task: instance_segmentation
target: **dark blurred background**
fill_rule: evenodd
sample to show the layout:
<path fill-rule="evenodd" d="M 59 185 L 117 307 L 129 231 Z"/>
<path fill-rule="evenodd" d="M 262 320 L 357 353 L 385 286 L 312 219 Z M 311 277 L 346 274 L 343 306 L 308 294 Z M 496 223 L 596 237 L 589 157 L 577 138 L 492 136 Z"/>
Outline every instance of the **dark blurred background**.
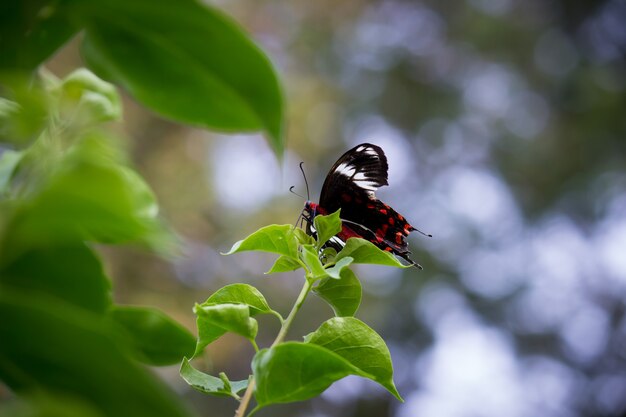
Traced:
<path fill-rule="evenodd" d="M 179 126 L 156 117 L 127 98 L 123 125 L 136 165 L 158 195 L 163 214 L 184 240 L 184 256 L 165 261 L 139 249 L 103 249 L 119 302 L 157 305 L 194 330 L 193 306 L 227 283 L 247 282 L 261 289 L 274 309 L 287 313 L 303 281 L 298 274 L 264 276 L 274 257 L 255 254 L 219 255 L 235 242 L 263 225 L 295 222 L 304 202 L 287 191 L 291 184 L 306 193 L 297 165 L 304 160 L 314 201 L 329 167 L 348 148 L 365 141 L 381 145 L 389 158 L 389 185 L 377 194 L 419 228 L 435 235 L 430 239 L 414 234 L 409 241 L 415 257 L 426 269 L 400 271 L 369 266 L 357 269 L 365 290 L 359 317 L 379 332 L 390 345 L 399 390 L 407 401 L 400 403 L 375 383 L 357 378 L 343 379 L 314 401 L 263 409 L 257 416 L 358 417 L 440 417 L 621 416 L 626 408 L 626 1 L 487 0 L 443 1 L 220 0 L 214 3 L 243 25 L 271 57 L 282 79 L 287 99 L 287 154 L 283 162 L 277 161 L 261 136 L 227 136 Z M 226 336 L 211 347 L 201 368 L 214 373 L 225 370 L 233 380 L 247 377 L 252 350 L 242 338 Z M 191 391 L 173 367 L 156 370 L 205 417 L 232 416 L 236 404 Z M 289 335 L 296 340 L 333 314 L 328 306 L 311 295 Z M 48 68 L 62 77 L 81 64 L 75 41 L 51 61 Z M 260 317 L 260 346 L 270 343 L 279 327 L 273 318 Z"/>

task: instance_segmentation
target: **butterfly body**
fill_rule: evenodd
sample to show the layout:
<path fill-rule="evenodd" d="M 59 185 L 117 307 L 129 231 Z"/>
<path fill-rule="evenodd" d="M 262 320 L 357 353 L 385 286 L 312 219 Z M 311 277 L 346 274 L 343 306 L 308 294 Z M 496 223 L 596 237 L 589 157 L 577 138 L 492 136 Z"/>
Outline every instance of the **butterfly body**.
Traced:
<path fill-rule="evenodd" d="M 406 237 L 415 229 L 404 217 L 389 206 L 376 198 L 374 191 L 380 187 L 388 184 L 387 179 L 388 166 L 384 151 L 379 147 L 366 142 L 351 149 L 341 156 L 329 171 L 322 188 L 319 204 L 307 201 L 304 208 L 305 218 L 308 224 L 308 232 L 314 235 L 313 220 L 317 215 L 327 215 L 341 209 L 342 230 L 326 244 L 339 250 L 350 237 L 357 237 L 368 240 L 383 250 L 396 254 L 421 270 L 421 266 L 410 259 Z"/>

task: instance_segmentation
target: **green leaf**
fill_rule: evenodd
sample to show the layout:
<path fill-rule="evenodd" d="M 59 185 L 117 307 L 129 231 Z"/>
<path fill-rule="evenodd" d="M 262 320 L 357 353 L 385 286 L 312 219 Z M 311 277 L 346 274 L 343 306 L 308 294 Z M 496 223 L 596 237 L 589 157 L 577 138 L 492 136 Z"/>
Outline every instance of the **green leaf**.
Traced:
<path fill-rule="evenodd" d="M 71 118 L 73 124 L 77 125 L 86 126 L 99 123 L 110 120 L 116 120 L 120 118 L 122 114 L 121 102 L 115 86 L 109 83 L 104 81 L 88 70 L 84 68 L 79 68 L 66 77 L 57 87 L 59 95 L 61 109 L 68 112 L 67 119 Z"/>
<path fill-rule="evenodd" d="M 6 98 L 0 98 L 0 141 L 10 143 L 17 147 L 22 148 L 29 144 L 39 135 L 49 119 L 50 98 L 45 90 L 39 87 L 33 77 L 26 74 L 7 74 L 0 72 L 0 83 L 3 87 L 2 93 Z M 14 2 L 0 2 L 0 4 L 9 4 Z"/>
<path fill-rule="evenodd" d="M 334 382 L 348 375 L 370 376 L 354 366 L 337 354 L 323 347 L 308 343 L 286 342 L 269 349 L 263 349 L 256 354 L 252 362 L 253 371 L 257 385 L 255 396 L 260 408 L 275 403 L 285 403 L 305 400 L 317 396 L 326 389 Z"/>
<path fill-rule="evenodd" d="M 362 291 L 360 282 L 352 271 L 348 269 L 344 269 L 339 280 L 330 278 L 323 281 L 313 290 L 316 294 L 326 301 L 333 309 L 336 316 L 353 316 L 357 311 L 361 301 Z"/>
<path fill-rule="evenodd" d="M 353 258 L 349 257 L 345 257 L 338 260 L 332 267 L 324 269 L 329 277 L 336 279 L 340 279 L 341 272 L 346 268 L 353 262 Z"/>
<path fill-rule="evenodd" d="M 287 272 L 295 270 L 302 268 L 302 265 L 295 259 L 289 256 L 281 255 L 275 262 L 271 268 L 264 274 L 270 274 L 282 272 Z"/>
<path fill-rule="evenodd" d="M 340 217 L 340 210 L 338 210 L 333 213 L 329 215 L 319 215 L 314 218 L 314 226 L 317 232 L 317 245 L 318 249 L 322 247 L 329 239 L 341 232 L 342 228 L 342 223 Z"/>
<path fill-rule="evenodd" d="M 221 288 L 213 294 L 203 303 L 199 306 L 205 306 L 223 304 L 244 304 L 248 306 L 250 310 L 249 315 L 253 316 L 260 313 L 268 313 L 272 314 L 273 310 L 269 306 L 266 300 L 259 290 L 250 285 L 241 283 L 231 284 Z"/>
<path fill-rule="evenodd" d="M 305 245 L 307 244 L 311 245 L 315 244 L 315 239 L 311 236 L 306 233 L 303 229 L 299 228 L 294 228 L 294 232 L 298 241 L 301 245 Z"/>
<path fill-rule="evenodd" d="M 244 239 L 235 243 L 229 252 L 225 253 L 225 255 L 246 251 L 262 251 L 280 254 L 293 258 L 297 258 L 298 246 L 298 240 L 294 231 L 299 229 L 294 229 L 293 225 L 272 225 L 261 228 Z"/>
<path fill-rule="evenodd" d="M 349 257 L 353 257 L 353 263 L 364 264 L 374 264 L 390 266 L 402 268 L 408 268 L 412 265 L 403 265 L 394 255 L 389 252 L 382 250 L 372 243 L 366 240 L 359 238 L 349 238 L 344 247 L 337 255 L 335 261 L 338 261 L 343 258 Z"/>
<path fill-rule="evenodd" d="M 132 345 L 133 349 L 137 354 L 137 359 L 145 363 L 158 366 L 174 364 L 180 362 L 181 358 L 194 352 L 196 341 L 194 336 L 186 329 L 158 309 L 147 307 L 122 306 L 116 305 L 110 311 L 110 317 L 119 325 L 125 329 Z"/>
<path fill-rule="evenodd" d="M 198 316 L 197 320 L 198 336 L 194 357 L 202 353 L 205 347 L 220 337 L 228 331 L 232 331 L 253 340 L 256 335 L 256 320 L 249 318 L 257 314 L 274 314 L 282 321 L 280 314 L 271 309 L 264 297 L 256 288 L 247 284 L 230 284 L 213 293 L 204 303 L 197 305 L 194 310 Z M 212 316 L 207 317 L 201 309 L 210 307 L 209 311 Z M 251 330 L 250 326 L 254 326 L 254 334 L 252 338 L 245 335 Z M 234 322 L 229 323 L 230 319 Z"/>
<path fill-rule="evenodd" d="M 0 283 L 3 288 L 10 288 L 19 289 L 30 294 L 48 294 L 63 300 L 73 305 L 98 314 L 104 314 L 111 304 L 111 284 L 104 272 L 100 261 L 94 252 L 82 243 L 74 246 L 42 248 L 27 251 L 0 269 Z"/>
<path fill-rule="evenodd" d="M 7 252 L 15 253 L 25 249 L 55 244 L 69 244 L 86 240 L 108 243 L 145 242 L 158 249 L 166 248 L 170 238 L 157 216 L 158 209 L 153 193 L 137 173 L 121 165 L 110 157 L 114 152 L 107 143 L 108 138 L 93 134 L 85 139 L 72 151 L 59 162 L 46 181 L 37 185 L 36 189 L 25 201 L 19 201 L 7 227 L 2 247 L 5 257 Z"/>
<path fill-rule="evenodd" d="M 237 394 L 247 388 L 248 384 L 248 380 L 234 381 L 226 381 L 222 378 L 215 377 L 202 372 L 194 368 L 189 362 L 187 358 L 184 358 L 181 364 L 180 373 L 181 377 L 193 388 L 204 393 L 217 396 L 229 396 L 237 399 L 239 398 Z M 223 373 L 220 376 L 226 377 Z"/>
<path fill-rule="evenodd" d="M 190 413 L 175 394 L 143 367 L 131 360 L 122 342 L 118 337 L 119 333 L 100 316 L 73 306 L 53 297 L 16 291 L 3 290 L 0 294 L 0 365 L 0 379 L 19 395 L 37 392 L 64 397 L 80 398 L 99 412 L 103 416 L 134 417 L 189 417 Z"/>
<path fill-rule="evenodd" d="M 20 108 L 19 104 L 11 100 L 0 97 L 0 120 L 7 119 L 18 112 Z"/>
<path fill-rule="evenodd" d="M 322 259 L 327 263 L 335 262 L 336 257 L 337 253 L 336 249 L 332 247 L 324 247 L 321 252 L 321 259 Z"/>
<path fill-rule="evenodd" d="M 6 193 L 9 188 L 9 184 L 12 176 L 17 166 L 25 153 L 17 151 L 9 150 L 5 150 L 0 157 L 0 195 Z"/>
<path fill-rule="evenodd" d="M 283 98 L 277 77 L 267 57 L 232 20 L 213 8 L 195 1 L 155 2 L 151 0 L 110 0 L 103 3 L 77 2 L 76 10 L 86 22 L 86 33 L 82 50 L 85 60 L 98 74 L 124 87 L 140 102 L 165 116 L 175 120 L 228 132 L 265 130 L 269 135 L 270 143 L 278 155 L 282 154 L 284 145 L 282 136 Z"/>
<path fill-rule="evenodd" d="M 50 0 L 46 1 L 40 0 L 32 0 L 28 1 L 6 1 L 0 2 L 0 57 L 0 70 L 33 70 L 57 50 L 77 32 L 79 28 L 70 21 L 62 2 Z"/>
<path fill-rule="evenodd" d="M 389 351 L 384 341 L 376 332 L 361 321 L 353 317 L 335 317 L 326 321 L 313 333 L 306 336 L 306 342 L 321 346 L 339 355 L 361 371 L 364 376 L 377 382 L 384 387 L 397 398 L 403 401 L 393 382 L 393 367 Z"/>
<path fill-rule="evenodd" d="M 258 329 L 258 324 L 256 320 L 250 317 L 250 308 L 244 304 L 220 304 L 216 305 L 196 305 L 193 310 L 197 316 L 198 338 L 194 355 L 195 356 L 199 355 L 204 349 L 209 344 L 216 340 L 228 331 L 238 334 L 248 339 L 253 342 L 256 336 Z"/>
<path fill-rule="evenodd" d="M 22 397 L 6 401 L 6 399 L 0 407 L 0 417 L 102 417 L 95 407 L 80 399 L 61 395 L 57 392 L 49 395 L 45 395 L 41 393 L 34 394 L 29 394 Z"/>
<path fill-rule="evenodd" d="M 309 272 L 307 275 L 310 279 L 315 280 L 321 279 L 327 277 L 328 275 L 327 271 L 324 268 L 318 256 L 318 251 L 315 246 L 311 245 L 301 245 L 301 259 L 306 265 Z"/>

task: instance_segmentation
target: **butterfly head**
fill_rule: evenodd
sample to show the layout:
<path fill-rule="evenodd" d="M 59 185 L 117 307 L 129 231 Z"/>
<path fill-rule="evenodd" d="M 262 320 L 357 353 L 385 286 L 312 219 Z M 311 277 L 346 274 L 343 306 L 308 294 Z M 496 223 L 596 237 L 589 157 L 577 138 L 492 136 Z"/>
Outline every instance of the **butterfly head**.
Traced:
<path fill-rule="evenodd" d="M 325 215 L 328 213 L 318 204 L 310 201 L 306 201 L 301 215 L 305 222 L 307 227 L 306 229 L 308 234 L 315 237 L 316 235 L 316 231 L 314 227 L 314 218 L 318 215 Z"/>
<path fill-rule="evenodd" d="M 314 218 L 319 214 L 323 215 L 327 214 L 325 210 L 316 203 L 310 201 L 306 201 L 303 211 L 303 215 L 308 223 L 312 223 Z"/>
<path fill-rule="evenodd" d="M 320 206 L 320 205 L 311 201 L 307 201 L 304 205 L 304 211 L 311 221 L 319 214 L 323 215 L 324 216 L 328 214 L 328 212 L 321 207 Z"/>
<path fill-rule="evenodd" d="M 320 207 L 315 203 L 310 201 L 306 201 L 305 203 L 304 210 L 312 219 L 316 216 L 318 207 Z"/>

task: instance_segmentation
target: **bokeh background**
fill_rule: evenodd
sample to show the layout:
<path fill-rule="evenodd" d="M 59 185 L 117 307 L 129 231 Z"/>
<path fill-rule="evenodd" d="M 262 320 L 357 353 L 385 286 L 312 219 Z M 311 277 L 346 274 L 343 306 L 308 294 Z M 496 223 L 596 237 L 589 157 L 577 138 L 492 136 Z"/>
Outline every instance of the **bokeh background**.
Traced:
<path fill-rule="evenodd" d="M 365 140 L 382 146 L 389 158 L 389 185 L 377 195 L 434 238 L 413 234 L 409 241 L 415 257 L 426 269 L 401 271 L 369 266 L 358 268 L 365 295 L 358 316 L 381 334 L 390 347 L 403 404 L 371 381 L 349 377 L 335 384 L 317 400 L 263 409 L 257 416 L 358 417 L 440 417 L 621 416 L 626 407 L 626 1 L 508 0 L 431 1 L 223 0 L 212 2 L 242 24 L 268 53 L 281 76 L 287 101 L 287 155 L 279 162 L 261 136 L 221 135 L 166 122 L 126 98 L 124 129 L 136 165 L 158 195 L 163 214 L 184 242 L 183 255 L 166 261 L 137 248 L 102 248 L 119 302 L 158 306 L 194 330 L 193 302 L 201 302 L 222 285 L 244 281 L 260 288 L 274 309 L 287 313 L 303 282 L 298 273 L 264 277 L 273 257 L 257 254 L 219 255 L 235 242 L 267 223 L 294 223 L 305 201 L 287 192 L 290 185 L 306 193 L 297 163 L 304 161 L 314 201 L 329 167 L 347 149 Z M 226 336 L 212 346 L 200 367 L 211 372 L 227 371 L 232 380 L 247 377 L 252 350 L 242 338 Z M 190 390 L 173 367 L 155 370 L 205 417 L 231 416 L 236 405 L 231 400 L 211 398 Z M 311 295 L 289 335 L 297 340 L 332 315 L 330 308 Z M 47 66 L 61 77 L 81 64 L 76 42 L 69 43 Z M 260 318 L 259 346 L 269 345 L 279 327 L 272 318 Z"/>

